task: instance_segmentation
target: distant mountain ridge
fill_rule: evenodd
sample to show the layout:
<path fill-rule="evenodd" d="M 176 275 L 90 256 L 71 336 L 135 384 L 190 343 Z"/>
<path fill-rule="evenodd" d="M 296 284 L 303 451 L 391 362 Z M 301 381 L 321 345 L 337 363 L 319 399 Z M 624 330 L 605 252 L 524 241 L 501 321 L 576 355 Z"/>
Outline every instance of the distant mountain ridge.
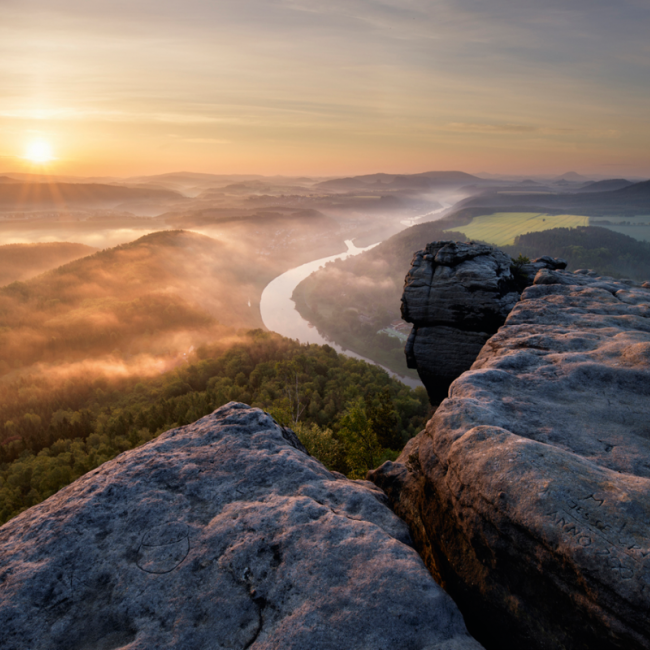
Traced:
<path fill-rule="evenodd" d="M 459 212 L 466 208 L 479 207 L 492 210 L 499 208 L 511 211 L 559 210 L 587 216 L 608 216 L 612 215 L 631 216 L 642 214 L 650 214 L 650 181 L 642 181 L 615 190 L 578 192 L 572 191 L 561 191 L 553 193 L 511 193 L 489 190 L 470 197 L 457 205 Z M 451 215 L 447 218 L 453 224 L 455 215 Z"/>
<path fill-rule="evenodd" d="M 635 183 L 628 186 L 615 191 L 616 194 L 621 195 L 625 195 L 629 196 L 634 195 L 648 197 L 650 198 L 650 180 L 646 181 Z"/>
<path fill-rule="evenodd" d="M 374 190 L 423 190 L 440 187 L 458 187 L 470 184 L 478 184 L 489 185 L 494 182 L 463 172 L 455 171 L 434 171 L 415 174 L 394 174 L 380 173 L 350 177 L 345 177 L 324 181 L 316 184 L 315 188 L 326 190 L 343 191 Z"/>
<path fill-rule="evenodd" d="M 182 201 L 187 200 L 181 193 L 166 189 L 147 189 L 95 183 L 41 183 L 19 182 L 0 182 L 0 209 L 18 210 L 23 209 L 74 206 L 98 206 L 115 205 L 127 201 L 158 200 L 164 200 Z"/>
<path fill-rule="evenodd" d="M 587 177 L 581 175 L 574 171 L 570 171 L 559 176 L 553 179 L 555 181 L 583 182 L 588 182 L 590 179 Z"/>
<path fill-rule="evenodd" d="M 621 189 L 633 185 L 634 183 L 625 179 L 606 179 L 608 180 L 597 181 L 588 183 L 579 189 L 578 192 L 589 192 L 612 191 Z"/>

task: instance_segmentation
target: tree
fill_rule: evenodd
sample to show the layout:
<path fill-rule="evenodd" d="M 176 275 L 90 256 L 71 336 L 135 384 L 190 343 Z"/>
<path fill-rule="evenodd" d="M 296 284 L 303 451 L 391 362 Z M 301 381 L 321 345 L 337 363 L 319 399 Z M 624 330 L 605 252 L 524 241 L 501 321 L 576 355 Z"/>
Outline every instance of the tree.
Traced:
<path fill-rule="evenodd" d="M 292 424 L 295 425 L 299 422 L 300 418 L 309 404 L 309 400 L 303 388 L 303 380 L 302 376 L 305 370 L 306 358 L 302 355 L 289 361 L 283 361 L 277 364 L 277 373 L 283 383 L 283 393 L 288 402 L 288 408 Z"/>
<path fill-rule="evenodd" d="M 394 450 L 401 450 L 403 443 L 402 437 L 398 429 L 399 418 L 388 387 L 386 385 L 378 395 L 367 396 L 365 400 L 365 411 L 372 429 L 376 436 L 378 443 L 382 448 Z"/>
<path fill-rule="evenodd" d="M 377 437 L 367 417 L 363 398 L 359 397 L 349 403 L 343 415 L 339 421 L 339 435 L 346 448 L 346 458 L 349 468 L 348 476 L 352 478 L 364 478 L 368 470 L 373 468 L 381 453 L 381 448 L 378 442 Z"/>

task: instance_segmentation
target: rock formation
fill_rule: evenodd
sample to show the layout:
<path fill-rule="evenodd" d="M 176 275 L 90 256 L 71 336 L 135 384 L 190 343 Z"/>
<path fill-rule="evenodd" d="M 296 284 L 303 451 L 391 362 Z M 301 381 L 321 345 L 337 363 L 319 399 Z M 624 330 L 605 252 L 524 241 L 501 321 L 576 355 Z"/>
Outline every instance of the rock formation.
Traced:
<path fill-rule="evenodd" d="M 629 281 L 614 281 L 583 270 L 575 274 L 541 268 L 498 333 L 490 338 L 471 368 L 452 384 L 448 395 L 422 433 L 412 440 L 395 463 L 387 463 L 370 475 L 373 481 L 388 493 L 393 510 L 409 523 L 416 545 L 433 573 L 460 606 L 471 633 L 488 648 L 503 650 L 600 649 L 640 650 L 650 648 L 650 345 L 650 290 Z"/>
<path fill-rule="evenodd" d="M 385 495 L 369 482 L 347 480 L 308 456 L 291 430 L 281 429 L 267 413 L 232 402 L 190 426 L 168 431 L 147 445 L 120 455 L 0 528 L 0 647 L 4 650 L 127 650 L 176 649 L 333 650 L 338 649 L 479 650 L 481 646 L 468 636 L 461 616 L 450 598 L 439 588 L 410 544 L 407 527 L 384 505 Z"/>
<path fill-rule="evenodd" d="M 452 381 L 471 366 L 488 338 L 498 330 L 518 300 L 522 289 L 532 283 L 535 273 L 541 268 L 566 268 L 566 262 L 546 257 L 520 267 L 517 278 L 512 274 L 512 259 L 498 249 L 484 244 L 437 241 L 427 245 L 425 249 L 416 253 L 406 279 L 402 303 L 402 318 L 414 325 L 406 346 L 407 366 L 417 370 L 432 403 L 436 404 L 446 397 L 448 388 Z"/>

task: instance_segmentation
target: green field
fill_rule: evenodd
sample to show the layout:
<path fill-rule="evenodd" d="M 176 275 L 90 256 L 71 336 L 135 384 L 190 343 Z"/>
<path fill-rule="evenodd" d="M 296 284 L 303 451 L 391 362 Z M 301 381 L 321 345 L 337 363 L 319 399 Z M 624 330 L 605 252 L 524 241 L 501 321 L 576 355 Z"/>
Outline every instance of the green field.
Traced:
<path fill-rule="evenodd" d="M 484 241 L 499 246 L 513 244 L 516 236 L 523 234 L 562 227 L 569 228 L 589 225 L 589 217 L 574 215 L 551 215 L 544 213 L 520 212 L 498 212 L 493 214 L 474 217 L 470 224 L 463 226 L 456 226 L 452 229 L 463 232 L 468 239 Z"/>

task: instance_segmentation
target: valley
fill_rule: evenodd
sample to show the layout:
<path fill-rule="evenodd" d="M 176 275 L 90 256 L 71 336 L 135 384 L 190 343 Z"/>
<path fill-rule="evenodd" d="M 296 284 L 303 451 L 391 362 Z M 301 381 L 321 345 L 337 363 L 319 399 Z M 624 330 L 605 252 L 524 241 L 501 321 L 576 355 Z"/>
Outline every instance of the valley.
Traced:
<path fill-rule="evenodd" d="M 414 252 L 432 240 L 470 238 L 499 244 L 513 257 L 552 254 L 598 270 L 638 277 L 647 272 L 648 244 L 590 224 L 594 217 L 567 214 L 550 208 L 520 212 L 471 206 L 504 184 L 463 175 L 435 173 L 411 176 L 381 175 L 335 180 L 214 177 L 182 174 L 130 181 L 149 193 L 146 201 L 116 203 L 107 197 L 132 198 L 133 194 L 101 183 L 59 193 L 34 190 L 0 220 L 0 271 L 7 282 L 0 289 L 0 377 L 4 395 L 0 433 L 1 485 L 7 486 L 2 517 L 9 517 L 122 450 L 141 444 L 163 429 L 189 422 L 232 399 L 269 409 L 279 421 L 292 426 L 321 459 L 349 475 L 362 474 L 393 454 L 422 426 L 430 408 L 416 372 L 405 367 L 404 346 L 410 327 L 401 320 L 399 307 L 404 276 Z M 371 427 L 373 408 L 396 414 L 393 443 L 375 431 L 372 444 L 353 437 Z M 43 209 L 44 196 L 64 198 L 63 205 Z M 375 373 L 362 391 L 356 382 L 366 372 Z M 290 374 L 298 383 L 293 393 L 284 382 Z M 377 366 L 368 371 L 364 360 L 383 366 L 395 379 Z M 299 342 L 265 334 L 268 328 Z M 327 358 L 328 370 L 309 360 Z M 507 204 L 512 195 L 499 189 Z M 336 350 L 359 360 L 339 357 Z"/>

